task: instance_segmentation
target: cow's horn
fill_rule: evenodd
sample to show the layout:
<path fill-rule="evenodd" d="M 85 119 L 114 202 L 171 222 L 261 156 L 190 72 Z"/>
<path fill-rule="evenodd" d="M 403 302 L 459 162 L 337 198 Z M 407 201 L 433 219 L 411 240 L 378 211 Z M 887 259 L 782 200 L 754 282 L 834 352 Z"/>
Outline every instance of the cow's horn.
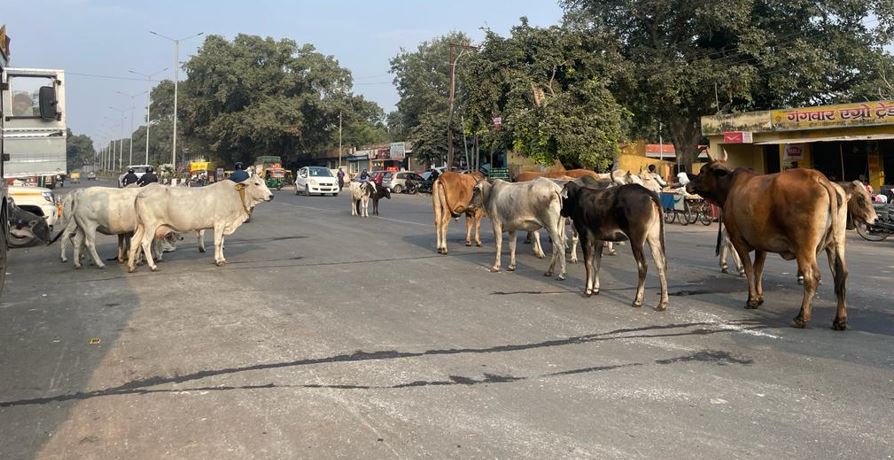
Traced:
<path fill-rule="evenodd" d="M 722 157 L 722 161 L 726 162 L 727 160 L 728 162 L 728 154 L 724 147 L 723 149 L 722 147 L 722 153 L 723 153 Z"/>

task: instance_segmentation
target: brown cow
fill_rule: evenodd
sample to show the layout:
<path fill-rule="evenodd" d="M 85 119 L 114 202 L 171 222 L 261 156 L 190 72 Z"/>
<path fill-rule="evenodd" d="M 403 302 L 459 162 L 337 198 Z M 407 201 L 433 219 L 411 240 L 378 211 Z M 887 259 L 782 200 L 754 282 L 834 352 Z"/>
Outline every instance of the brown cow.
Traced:
<path fill-rule="evenodd" d="M 432 188 L 432 201 L 435 219 L 437 253 L 446 255 L 448 253 L 446 239 L 447 226 L 451 217 L 457 217 L 461 214 L 466 214 L 466 246 L 471 246 L 471 231 L 474 224 L 475 230 L 475 245 L 481 247 L 480 234 L 480 220 L 487 215 L 482 208 L 473 209 L 469 207 L 474 186 L 485 178 L 478 172 L 463 174 L 452 172 L 445 172 L 438 177 Z"/>
<path fill-rule="evenodd" d="M 845 330 L 847 323 L 846 300 L 846 283 L 848 272 L 845 257 L 846 197 L 843 188 L 836 186 L 818 171 L 809 169 L 791 169 L 777 174 L 759 175 L 750 169 L 740 168 L 732 170 L 723 159 L 707 163 L 687 186 L 687 190 L 718 204 L 724 210 L 723 218 L 730 240 L 743 262 L 749 290 L 746 308 L 756 308 L 763 303 L 762 274 L 767 252 L 775 252 L 787 260 L 796 259 L 800 273 L 804 275 L 804 293 L 800 311 L 793 321 L 793 327 L 805 328 L 811 319 L 811 305 L 820 278 L 817 257 L 820 250 L 826 250 L 833 275 L 837 304 L 837 312 L 832 327 L 836 330 Z M 754 262 L 749 255 L 751 251 L 755 251 Z"/>

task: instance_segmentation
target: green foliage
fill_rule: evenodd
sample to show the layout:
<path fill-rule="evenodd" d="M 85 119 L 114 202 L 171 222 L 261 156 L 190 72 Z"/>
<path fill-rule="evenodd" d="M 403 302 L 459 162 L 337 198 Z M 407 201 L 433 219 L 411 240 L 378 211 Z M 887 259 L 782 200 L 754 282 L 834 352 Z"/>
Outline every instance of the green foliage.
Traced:
<path fill-rule="evenodd" d="M 68 128 L 66 143 L 66 160 L 68 171 L 79 169 L 84 165 L 92 165 L 94 161 L 95 153 L 92 139 L 88 136 L 83 134 L 75 135 Z"/>
<path fill-rule="evenodd" d="M 611 57 L 598 51 L 600 45 L 585 34 L 561 27 L 537 28 L 529 26 L 523 17 L 521 24 L 513 28 L 510 36 L 505 38 L 489 31 L 480 52 L 470 57 L 462 68 L 462 98 L 468 131 L 482 135 L 484 145 L 496 151 L 511 148 L 544 164 L 551 164 L 557 159 L 570 167 L 607 168 L 623 139 L 622 118 L 625 112 L 608 89 L 607 71 L 615 65 Z M 492 119 L 497 116 L 503 117 L 503 130 L 492 132 Z"/>
<path fill-rule="evenodd" d="M 419 158 L 435 162 L 441 162 L 446 158 L 447 146 L 447 130 L 449 115 L 450 43 L 461 44 L 469 43 L 468 37 L 461 33 L 455 32 L 419 45 L 416 51 L 403 50 L 391 60 L 391 71 L 395 76 L 394 81 L 400 97 L 397 112 L 389 115 L 388 126 L 393 134 L 405 134 L 407 140 L 413 143 L 413 155 Z M 458 114 L 454 114 L 453 126 L 456 151 L 462 152 L 462 134 Z"/>
<path fill-rule="evenodd" d="M 603 38 L 605 47 L 624 57 L 611 87 L 617 98 L 634 113 L 630 127 L 633 134 L 652 134 L 660 120 L 668 127 L 675 147 L 687 164 L 693 161 L 701 139 L 699 117 L 706 114 L 861 100 L 865 97 L 876 97 L 884 76 L 880 71 L 890 68 L 891 56 L 884 52 L 883 45 L 890 44 L 894 27 L 894 5 L 888 0 L 803 0 L 793 1 L 749 0 L 564 0 L 567 26 Z"/>

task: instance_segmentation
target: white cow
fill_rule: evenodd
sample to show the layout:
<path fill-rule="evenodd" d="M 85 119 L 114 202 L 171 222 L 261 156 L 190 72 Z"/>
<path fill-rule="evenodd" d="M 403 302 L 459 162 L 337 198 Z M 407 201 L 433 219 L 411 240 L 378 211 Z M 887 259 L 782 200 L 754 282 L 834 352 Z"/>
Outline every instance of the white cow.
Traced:
<path fill-rule="evenodd" d="M 516 230 L 536 231 L 543 227 L 548 231 L 552 244 L 551 263 L 544 276 L 553 276 L 558 261 L 559 267 L 558 280 L 565 279 L 564 220 L 561 215 L 561 186 L 546 178 L 537 178 L 531 181 L 515 183 L 496 180 L 492 183 L 481 181 L 474 187 L 471 206 L 483 208 L 492 221 L 496 245 L 496 259 L 491 271 L 500 271 L 501 261 L 502 233 L 509 232 L 510 262 L 507 270 L 514 271 L 516 266 L 515 254 L 516 244 Z"/>
<path fill-rule="evenodd" d="M 73 217 L 74 211 L 74 203 L 81 190 L 75 190 L 65 195 L 62 199 L 62 211 L 61 216 L 56 226 L 61 229 L 62 233 L 57 237 L 61 239 L 60 246 L 60 258 L 63 263 L 67 262 L 67 256 L 68 248 L 76 236 L 77 225 Z"/>
<path fill-rule="evenodd" d="M 134 188 L 123 188 L 91 187 L 81 191 L 74 197 L 73 218 L 77 228 L 74 244 L 74 264 L 77 269 L 81 267 L 81 253 L 82 247 L 86 247 L 96 266 L 102 269 L 105 265 L 95 249 L 95 236 L 97 231 L 103 234 L 118 236 L 118 243 L 117 260 L 123 263 L 126 246 L 126 237 L 136 229 L 136 215 L 134 209 L 134 198 L 144 189 Z M 161 185 L 151 185 L 152 189 Z M 67 226 L 64 231 L 70 231 Z"/>
<path fill-rule="evenodd" d="M 151 271 L 158 270 L 149 250 L 155 236 L 165 234 L 172 231 L 181 233 L 212 229 L 214 234 L 215 262 L 219 267 L 226 263 L 223 253 L 223 237 L 231 234 L 250 217 L 252 208 L 260 203 L 273 200 L 273 195 L 267 187 L 264 180 L 253 174 L 250 178 L 238 184 L 229 180 L 220 181 L 208 186 L 192 188 L 162 187 L 146 187 L 136 196 L 135 205 L 137 220 L 137 227 L 131 242 L 128 270 L 132 273 L 136 268 L 135 260 L 136 251 L 142 248 Z"/>
<path fill-rule="evenodd" d="M 375 183 L 371 181 L 357 182 L 352 181 L 349 185 L 349 188 L 351 192 L 352 200 L 351 204 L 352 208 L 352 216 L 359 215 L 362 217 L 368 217 L 368 205 L 370 196 L 376 192 L 376 187 Z"/>

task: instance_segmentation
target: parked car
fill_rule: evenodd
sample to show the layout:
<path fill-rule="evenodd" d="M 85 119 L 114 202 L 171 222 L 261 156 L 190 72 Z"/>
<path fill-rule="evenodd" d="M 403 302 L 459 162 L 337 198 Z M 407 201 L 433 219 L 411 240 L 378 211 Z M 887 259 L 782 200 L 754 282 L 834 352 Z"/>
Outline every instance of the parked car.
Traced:
<path fill-rule="evenodd" d="M 400 171 L 398 172 L 386 172 L 383 177 L 382 185 L 394 193 L 402 193 L 408 190 L 408 182 L 411 182 L 417 186 L 425 180 L 421 176 L 411 171 Z M 415 191 L 416 187 L 410 187 Z"/>
<path fill-rule="evenodd" d="M 330 194 L 335 197 L 339 192 L 338 187 L 338 180 L 327 167 L 308 166 L 299 169 L 296 174 L 295 180 L 296 188 L 296 195 L 303 193 L 308 196 L 312 194 L 319 194 L 321 195 Z"/>
<path fill-rule="evenodd" d="M 42 217 L 46 220 L 47 224 L 52 228 L 58 219 L 61 212 L 61 202 L 58 202 L 53 192 L 48 188 L 25 186 L 10 186 L 8 190 L 10 198 L 12 198 L 17 206 L 22 209 Z"/>
<path fill-rule="evenodd" d="M 94 180 L 94 182 L 97 178 L 95 172 L 91 171 L 87 173 L 86 179 L 89 180 Z"/>

